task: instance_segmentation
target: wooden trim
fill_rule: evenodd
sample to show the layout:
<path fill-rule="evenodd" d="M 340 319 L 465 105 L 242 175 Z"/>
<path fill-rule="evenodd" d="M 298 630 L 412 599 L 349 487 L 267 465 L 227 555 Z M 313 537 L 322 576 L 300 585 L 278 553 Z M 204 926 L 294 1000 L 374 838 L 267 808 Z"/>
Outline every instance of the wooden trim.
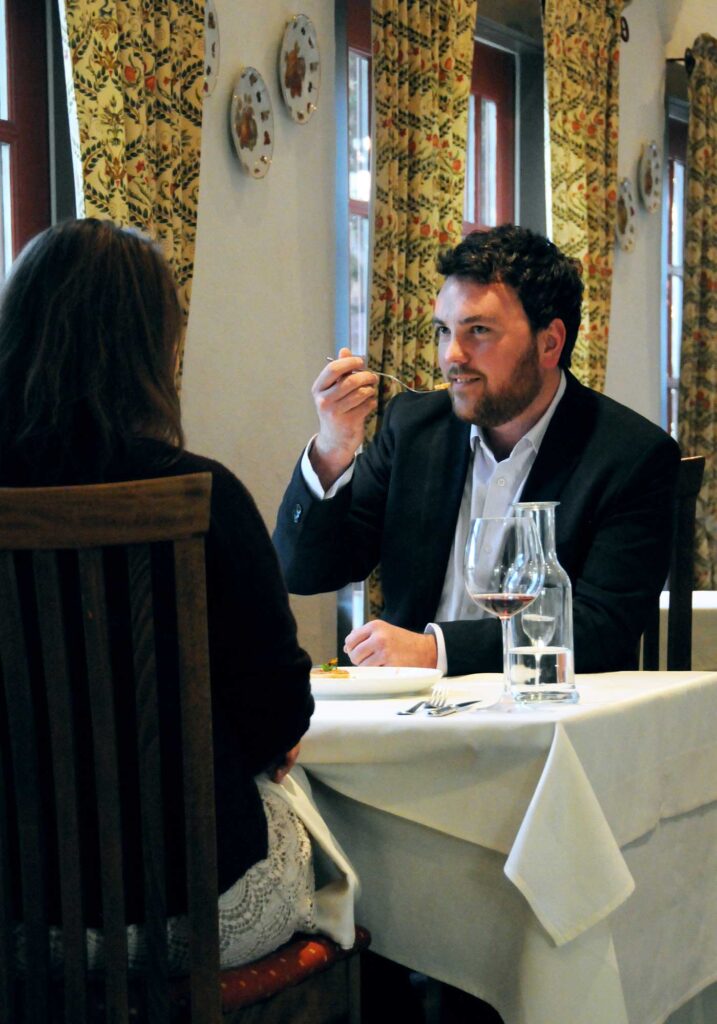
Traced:
<path fill-rule="evenodd" d="M 150 480 L 131 481 L 126 483 L 53 488 L 0 488 L 0 546 L 11 549 L 30 548 L 56 549 L 92 545 L 142 543 L 171 537 L 199 535 L 207 531 L 210 522 L 205 499 L 211 492 L 211 473 L 200 473 Z M 23 506 L 31 497 L 34 519 Z M 77 499 L 87 499 L 80 502 L 81 516 L 78 512 Z M 156 521 L 146 523 L 150 516 Z"/>
<path fill-rule="evenodd" d="M 13 255 L 17 255 L 28 240 L 48 226 L 51 220 L 49 163 L 49 137 L 46 35 L 46 0 L 6 0 L 9 121 L 4 123 L 6 133 L 15 135 L 2 140 L 11 143 L 10 157 Z"/>

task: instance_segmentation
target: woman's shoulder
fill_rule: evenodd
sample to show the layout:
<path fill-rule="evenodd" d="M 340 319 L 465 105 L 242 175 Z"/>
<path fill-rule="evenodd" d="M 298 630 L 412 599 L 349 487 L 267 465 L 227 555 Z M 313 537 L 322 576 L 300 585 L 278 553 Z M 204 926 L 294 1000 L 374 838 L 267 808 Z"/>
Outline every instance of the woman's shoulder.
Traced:
<path fill-rule="evenodd" d="M 212 509 L 214 515 L 226 505 L 242 509 L 252 517 L 258 514 L 254 500 L 249 491 L 233 471 L 218 460 L 186 450 L 179 450 L 165 443 L 143 438 L 134 447 L 124 468 L 124 474 L 131 473 L 137 478 L 146 478 L 186 475 L 193 473 L 208 472 L 212 475 Z"/>

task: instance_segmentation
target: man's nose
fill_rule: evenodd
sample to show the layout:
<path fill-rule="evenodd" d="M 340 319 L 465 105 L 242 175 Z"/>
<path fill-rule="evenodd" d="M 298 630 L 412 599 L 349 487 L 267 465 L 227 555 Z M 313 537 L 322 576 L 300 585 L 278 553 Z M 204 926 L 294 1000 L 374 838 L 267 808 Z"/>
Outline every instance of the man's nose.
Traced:
<path fill-rule="evenodd" d="M 452 334 L 443 351 L 443 358 L 446 363 L 456 363 L 460 364 L 466 361 L 466 354 L 456 335 Z"/>

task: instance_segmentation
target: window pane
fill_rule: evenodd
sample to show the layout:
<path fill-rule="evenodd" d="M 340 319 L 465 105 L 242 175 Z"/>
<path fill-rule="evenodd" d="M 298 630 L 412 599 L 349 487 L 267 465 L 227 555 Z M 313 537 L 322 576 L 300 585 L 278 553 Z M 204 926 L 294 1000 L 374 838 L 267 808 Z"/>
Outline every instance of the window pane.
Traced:
<path fill-rule="evenodd" d="M 670 323 L 669 327 L 670 335 L 668 375 L 673 378 L 679 378 L 680 370 L 681 342 L 683 299 L 683 281 L 680 275 L 672 274 L 669 281 L 670 285 L 669 291 L 670 297 Z"/>
<path fill-rule="evenodd" d="M 476 141 L 475 118 L 475 97 L 472 93 L 469 98 L 466 149 L 465 189 L 464 198 L 464 209 L 463 220 L 472 224 L 476 222 L 476 171 L 475 148 Z"/>
<path fill-rule="evenodd" d="M 486 226 L 495 226 L 497 222 L 496 188 L 497 184 L 497 107 L 495 102 L 481 97 L 481 150 L 480 169 L 481 223 Z"/>
<path fill-rule="evenodd" d="M 369 226 L 368 218 L 357 214 L 351 214 L 349 218 L 349 239 L 350 253 L 349 316 L 350 347 L 353 353 L 363 354 L 367 351 L 368 328 L 368 253 L 369 245 L 368 230 Z"/>
<path fill-rule="evenodd" d="M 672 161 L 672 191 L 670 211 L 670 250 L 669 261 L 674 266 L 682 266 L 684 257 L 683 252 L 684 230 L 684 189 L 685 167 L 681 162 Z"/>
<path fill-rule="evenodd" d="M 349 198 L 369 202 L 371 189 L 370 166 L 371 140 L 370 135 L 369 82 L 369 59 L 350 50 L 349 55 L 348 86 L 349 95 L 348 104 L 349 156 Z"/>
<path fill-rule="evenodd" d="M 6 34 L 6 15 L 5 0 L 0 0 L 0 119 L 4 120 L 8 120 L 8 80 L 7 57 Z"/>
<path fill-rule="evenodd" d="M 10 173 L 10 147 L 6 144 L 0 144 L 0 281 L 4 280 L 12 260 L 12 235 L 11 212 Z"/>

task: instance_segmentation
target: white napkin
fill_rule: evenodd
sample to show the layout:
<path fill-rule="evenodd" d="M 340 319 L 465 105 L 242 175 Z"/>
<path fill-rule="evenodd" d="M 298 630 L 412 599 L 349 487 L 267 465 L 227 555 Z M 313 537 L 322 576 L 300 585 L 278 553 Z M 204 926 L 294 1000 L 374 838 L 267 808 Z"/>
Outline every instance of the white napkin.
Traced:
<path fill-rule="evenodd" d="M 633 892 L 635 884 L 582 765 L 561 723 L 556 723 L 553 742 L 542 774 L 504 867 L 505 873 L 525 896 L 540 922 L 559 947 L 606 917 Z"/>
<path fill-rule="evenodd" d="M 310 784 L 304 770 L 296 764 L 280 784 L 269 782 L 271 789 L 283 798 L 304 824 L 316 847 L 323 853 L 339 876 L 322 886 L 315 894 L 315 918 L 317 929 L 326 934 L 345 949 L 351 948 L 355 941 L 354 905 L 360 891 L 358 876 L 346 855 L 324 821 L 312 797 Z"/>

